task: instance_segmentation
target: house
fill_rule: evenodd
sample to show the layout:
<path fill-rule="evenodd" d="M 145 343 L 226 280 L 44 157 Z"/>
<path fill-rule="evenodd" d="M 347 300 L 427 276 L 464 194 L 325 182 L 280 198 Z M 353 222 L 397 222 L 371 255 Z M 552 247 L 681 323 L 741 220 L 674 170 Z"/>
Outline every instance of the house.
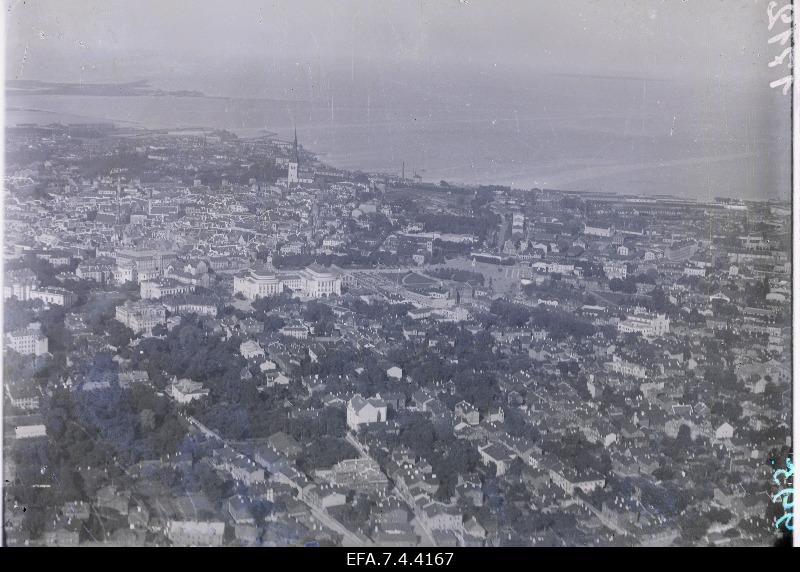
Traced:
<path fill-rule="evenodd" d="M 412 399 L 416 408 L 420 411 L 425 412 L 429 410 L 429 408 L 436 400 L 435 396 L 427 389 L 419 389 L 412 394 Z"/>
<path fill-rule="evenodd" d="M 497 476 L 503 475 L 507 471 L 510 464 L 514 457 L 509 452 L 506 448 L 498 444 L 490 444 L 479 448 L 478 451 L 484 464 L 489 465 L 494 465 L 496 468 L 496 472 Z"/>
<path fill-rule="evenodd" d="M 284 456 L 278 453 L 273 448 L 263 445 L 256 448 L 254 455 L 254 460 L 270 473 L 275 474 L 288 468 L 290 461 Z"/>
<path fill-rule="evenodd" d="M 432 530 L 447 530 L 452 531 L 461 529 L 463 515 L 457 507 L 436 502 L 432 502 L 424 507 L 422 511 L 422 515 L 427 526 Z"/>
<path fill-rule="evenodd" d="M 614 355 L 610 364 L 610 367 L 613 372 L 628 376 L 634 377 L 640 379 L 646 379 L 646 369 L 644 366 L 622 359 L 619 355 Z"/>
<path fill-rule="evenodd" d="M 144 529 L 148 526 L 150 518 L 150 514 L 147 508 L 141 504 L 136 504 L 136 506 L 128 511 L 128 521 L 130 530 L 140 529 Z"/>
<path fill-rule="evenodd" d="M 394 366 L 386 370 L 387 376 L 391 379 L 400 380 L 402 379 L 403 373 L 402 369 L 396 366 Z"/>
<path fill-rule="evenodd" d="M 397 547 L 399 548 L 417 545 L 420 537 L 416 535 L 412 526 L 407 523 L 379 523 L 375 525 L 371 538 L 377 546 L 392 547 Z"/>
<path fill-rule="evenodd" d="M 549 472 L 552 482 L 571 495 L 580 490 L 587 494 L 594 490 L 605 486 L 605 479 L 598 473 L 590 468 L 586 468 L 580 471 L 564 465 L 557 461 L 549 470 Z"/>
<path fill-rule="evenodd" d="M 46 523 L 43 535 L 43 539 L 47 546 L 78 546 L 80 539 L 80 532 L 84 526 L 82 521 L 64 515 Z"/>
<path fill-rule="evenodd" d="M 216 521 L 182 520 L 171 520 L 167 522 L 166 531 L 166 535 L 174 546 L 222 546 L 225 523 Z"/>
<path fill-rule="evenodd" d="M 362 458 L 343 460 L 333 466 L 326 478 L 333 484 L 339 485 L 346 489 L 360 491 L 384 493 L 388 486 L 388 478 L 381 470 L 380 465 L 371 459 Z"/>
<path fill-rule="evenodd" d="M 239 349 L 242 356 L 246 359 L 262 359 L 266 358 L 266 354 L 263 348 L 254 340 L 248 340 L 241 343 Z"/>
<path fill-rule="evenodd" d="M 316 485 L 312 485 L 305 494 L 305 498 L 313 505 L 325 509 L 332 507 L 345 505 L 347 499 L 346 494 L 346 490 L 339 486 L 327 483 Z"/>
<path fill-rule="evenodd" d="M 169 393 L 178 403 L 185 404 L 209 395 L 209 389 L 203 387 L 202 383 L 193 381 L 189 379 L 185 378 L 178 380 L 174 377 L 169 389 Z"/>
<path fill-rule="evenodd" d="M 118 373 L 118 382 L 121 387 L 125 388 L 136 383 L 145 383 L 149 382 L 149 373 L 145 370 L 130 370 Z"/>
<path fill-rule="evenodd" d="M 734 434 L 734 430 L 733 426 L 726 422 L 721 425 L 715 430 L 715 439 L 720 440 L 731 439 Z"/>
<path fill-rule="evenodd" d="M 131 495 L 130 491 L 118 489 L 115 485 L 108 485 L 98 490 L 96 494 L 95 505 L 96 508 L 106 513 L 115 513 L 124 516 L 128 515 L 130 497 Z"/>
<path fill-rule="evenodd" d="M 20 385 L 12 387 L 10 383 L 6 382 L 5 385 L 6 394 L 12 406 L 24 410 L 31 411 L 39 408 L 40 396 L 40 391 L 31 384 Z"/>
<path fill-rule="evenodd" d="M 405 407 L 406 397 L 404 393 L 398 392 L 380 392 L 375 396 L 386 402 L 389 407 L 395 411 L 399 411 L 401 409 Z"/>
<path fill-rule="evenodd" d="M 292 436 L 282 432 L 278 432 L 273 434 L 268 438 L 267 442 L 276 452 L 289 458 L 295 458 L 302 452 L 303 448 Z"/>
<path fill-rule="evenodd" d="M 627 268 L 626 264 L 616 261 L 609 261 L 603 265 L 603 270 L 609 280 L 616 279 L 625 279 L 627 276 Z"/>
<path fill-rule="evenodd" d="M 613 225 L 608 225 L 600 223 L 584 223 L 583 234 L 593 236 L 605 237 L 607 238 L 613 235 L 615 230 Z"/>
<path fill-rule="evenodd" d="M 461 401 L 455 405 L 455 409 L 454 412 L 456 419 L 461 420 L 470 425 L 478 425 L 480 420 L 479 411 L 471 404 L 465 401 Z"/>
<path fill-rule="evenodd" d="M 481 546 L 486 537 L 486 531 L 484 527 L 480 525 L 476 518 L 473 516 L 463 524 L 463 528 L 465 537 L 465 545 L 470 546 Z"/>
<path fill-rule="evenodd" d="M 38 413 L 24 416 L 6 417 L 6 427 L 13 427 L 15 438 L 19 439 L 43 437 L 47 435 L 46 427 L 43 419 Z"/>
<path fill-rule="evenodd" d="M 349 427 L 354 430 L 357 429 L 359 425 L 373 423 L 386 423 L 387 405 L 384 400 L 377 398 L 365 399 L 360 394 L 356 394 L 348 401 L 347 408 L 347 422 Z"/>
<path fill-rule="evenodd" d="M 229 463 L 226 467 L 231 476 L 235 480 L 249 485 L 266 481 L 263 469 L 259 467 L 251 460 L 243 458 L 233 460 L 230 464 Z"/>
<path fill-rule="evenodd" d="M 374 507 L 371 513 L 371 520 L 375 523 L 408 524 L 409 520 L 409 514 L 404 505 L 397 497 L 390 497 L 384 500 L 379 500 L 376 507 Z"/>
<path fill-rule="evenodd" d="M 309 332 L 309 328 L 301 322 L 296 321 L 286 325 L 279 330 L 280 334 L 297 339 L 304 340 L 308 338 Z"/>
<path fill-rule="evenodd" d="M 505 419 L 505 414 L 503 409 L 499 405 L 495 408 L 489 409 L 486 414 L 485 421 L 488 423 L 503 423 Z"/>
<path fill-rule="evenodd" d="M 228 512 L 235 524 L 255 524 L 255 519 L 251 511 L 251 503 L 241 496 L 236 496 L 228 499 L 227 503 L 227 508 Z"/>
<path fill-rule="evenodd" d="M 458 475 L 458 483 L 455 488 L 455 491 L 458 498 L 463 500 L 474 506 L 478 507 L 483 506 L 484 500 L 484 496 L 482 486 L 480 480 L 476 477 L 468 477 L 465 479 L 462 475 Z"/>

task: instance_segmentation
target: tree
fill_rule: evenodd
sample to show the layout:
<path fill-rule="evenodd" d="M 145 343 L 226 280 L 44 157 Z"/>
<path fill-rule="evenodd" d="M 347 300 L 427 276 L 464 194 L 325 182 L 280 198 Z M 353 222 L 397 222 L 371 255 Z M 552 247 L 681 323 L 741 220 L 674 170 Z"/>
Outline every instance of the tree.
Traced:
<path fill-rule="evenodd" d="M 127 346 L 130 342 L 134 334 L 130 328 L 115 320 L 110 320 L 106 326 L 107 334 L 107 339 L 109 344 L 118 348 Z"/>
<path fill-rule="evenodd" d="M 704 318 L 699 312 L 696 308 L 692 308 L 689 314 L 686 319 L 689 323 L 697 325 L 705 322 Z"/>
<path fill-rule="evenodd" d="M 25 537 L 31 539 L 36 539 L 43 533 L 46 520 L 46 511 L 44 507 L 36 506 L 26 506 L 24 509 L 24 515 L 21 527 L 25 534 Z"/>
<path fill-rule="evenodd" d="M 149 431 L 154 429 L 156 425 L 156 417 L 154 412 L 150 409 L 145 409 L 140 412 L 139 416 L 139 420 L 140 426 L 143 432 Z"/>
<path fill-rule="evenodd" d="M 661 466 L 653 471 L 653 475 L 660 481 L 666 481 L 671 480 L 675 477 L 675 473 L 673 469 L 669 466 Z"/>
<path fill-rule="evenodd" d="M 675 440 L 675 446 L 680 450 L 684 451 L 688 449 L 693 443 L 691 435 L 691 429 L 687 424 L 682 424 L 679 428 L 678 433 Z"/>
<path fill-rule="evenodd" d="M 712 507 L 706 514 L 707 518 L 711 521 L 723 524 L 727 523 L 733 518 L 733 514 L 729 510 L 720 508 Z"/>
<path fill-rule="evenodd" d="M 430 457 L 433 451 L 436 436 L 436 432 L 430 421 L 421 415 L 414 415 L 407 420 L 400 432 L 400 439 L 403 444 L 412 449 L 423 456 Z"/>
<path fill-rule="evenodd" d="M 152 335 L 156 337 L 162 337 L 167 335 L 168 331 L 166 325 L 162 324 L 158 324 L 153 327 L 152 331 Z"/>
<path fill-rule="evenodd" d="M 706 533 L 711 524 L 710 520 L 706 516 L 695 513 L 687 513 L 679 522 L 679 526 L 681 530 L 681 539 L 690 544 L 697 543 Z"/>
<path fill-rule="evenodd" d="M 298 465 L 300 466 L 310 474 L 316 469 L 327 469 L 342 460 L 358 457 L 358 452 L 345 440 L 333 437 L 324 434 L 322 437 L 313 441 L 304 450 L 302 455 L 298 460 Z"/>

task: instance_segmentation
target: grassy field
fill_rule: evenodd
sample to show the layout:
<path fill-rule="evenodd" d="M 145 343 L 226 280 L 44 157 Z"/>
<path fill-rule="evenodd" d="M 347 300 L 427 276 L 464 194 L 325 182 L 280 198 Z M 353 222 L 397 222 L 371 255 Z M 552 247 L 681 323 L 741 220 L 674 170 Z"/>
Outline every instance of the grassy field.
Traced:
<path fill-rule="evenodd" d="M 404 277 L 402 282 L 404 286 L 416 288 L 423 288 L 430 287 L 438 283 L 436 281 L 424 276 L 413 272 L 408 274 Z"/>
<path fill-rule="evenodd" d="M 488 287 L 491 277 L 491 283 L 495 291 L 501 293 L 511 293 L 516 291 L 519 287 L 519 280 L 520 270 L 514 266 L 503 266 L 475 261 L 475 267 L 472 266 L 472 259 L 465 257 L 456 258 L 448 260 L 443 266 L 449 268 L 454 268 L 474 272 L 478 272 L 484 275 L 484 285 Z"/>
<path fill-rule="evenodd" d="M 391 201 L 409 199 L 421 205 L 425 205 L 425 210 L 437 212 L 448 211 L 458 211 L 468 208 L 473 196 L 473 191 L 469 190 L 453 188 L 451 189 L 431 189 L 410 188 L 392 190 L 388 196 Z"/>

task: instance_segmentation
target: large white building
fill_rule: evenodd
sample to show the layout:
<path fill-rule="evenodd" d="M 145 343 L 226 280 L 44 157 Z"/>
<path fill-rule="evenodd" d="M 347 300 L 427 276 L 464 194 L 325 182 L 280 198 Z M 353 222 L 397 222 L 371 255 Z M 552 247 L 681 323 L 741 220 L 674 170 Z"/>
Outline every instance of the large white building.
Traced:
<path fill-rule="evenodd" d="M 341 278 L 336 274 L 318 265 L 314 264 L 306 268 L 300 272 L 301 286 L 301 291 L 304 296 L 315 298 L 325 297 L 341 294 Z"/>
<path fill-rule="evenodd" d="M 11 270 L 6 273 L 4 287 L 4 299 L 15 297 L 22 302 L 31 299 L 31 292 L 37 289 L 39 285 L 39 281 L 35 273 L 28 268 L 17 270 Z"/>
<path fill-rule="evenodd" d="M 78 297 L 73 292 L 56 286 L 40 286 L 39 280 L 34 272 L 26 268 L 19 270 L 11 270 L 7 273 L 5 283 L 3 287 L 3 299 L 14 297 L 21 302 L 29 300 L 40 300 L 46 304 L 68 307 L 75 303 Z"/>
<path fill-rule="evenodd" d="M 684 275 L 689 276 L 693 276 L 706 277 L 706 268 L 701 266 L 693 265 L 689 265 L 684 268 Z"/>
<path fill-rule="evenodd" d="M 698 249 L 698 244 L 693 240 L 686 240 L 684 241 L 677 242 L 666 247 L 664 254 L 667 261 L 673 262 L 686 260 L 694 255 Z"/>
<path fill-rule="evenodd" d="M 151 281 L 143 281 L 140 285 L 140 294 L 142 299 L 159 299 L 166 296 L 172 296 L 191 293 L 195 287 L 189 284 L 184 284 L 172 279 L 158 279 Z"/>
<path fill-rule="evenodd" d="M 113 273 L 111 265 L 97 262 L 90 262 L 86 261 L 78 265 L 75 272 L 78 277 L 87 280 L 92 280 L 101 284 L 107 283 L 113 275 Z"/>
<path fill-rule="evenodd" d="M 555 273 L 558 274 L 575 274 L 575 268 L 574 264 L 567 264 L 559 262 L 536 262 L 531 265 L 532 269 L 537 272 L 543 272 L 551 274 Z"/>
<path fill-rule="evenodd" d="M 627 276 L 627 268 L 626 264 L 616 261 L 609 261 L 603 265 L 603 270 L 609 280 L 615 279 L 620 279 L 624 280 Z"/>
<path fill-rule="evenodd" d="M 583 234 L 592 236 L 611 237 L 614 233 L 614 226 L 595 226 L 588 224 L 584 224 Z"/>
<path fill-rule="evenodd" d="M 135 332 L 137 335 L 143 333 L 147 335 L 151 335 L 153 327 L 160 324 L 166 324 L 166 309 L 162 304 L 143 301 L 138 302 L 129 301 L 117 307 L 115 318 Z"/>
<path fill-rule="evenodd" d="M 635 377 L 641 379 L 646 378 L 646 369 L 644 366 L 622 359 L 620 356 L 614 355 L 612 359 L 611 366 L 612 371 L 623 375 Z"/>
<path fill-rule="evenodd" d="M 646 337 L 654 337 L 663 335 L 669 332 L 670 319 L 664 314 L 637 313 L 631 316 L 628 316 L 625 320 L 618 323 L 618 330 L 623 333 L 639 333 Z"/>
<path fill-rule="evenodd" d="M 248 340 L 240 344 L 240 354 L 246 359 L 263 359 L 267 356 L 264 350 L 255 340 Z"/>
<path fill-rule="evenodd" d="M 287 288 L 304 296 L 314 298 L 318 298 L 341 294 L 342 279 L 339 273 L 314 264 L 296 273 L 277 273 L 269 267 L 260 266 L 252 268 L 249 272 L 234 278 L 234 293 L 240 293 L 250 300 L 259 298 L 279 295 Z"/>
<path fill-rule="evenodd" d="M 30 415 L 20 416 L 7 419 L 9 425 L 14 427 L 14 436 L 18 439 L 44 437 L 47 435 L 46 426 L 42 417 L 36 413 Z"/>
<path fill-rule="evenodd" d="M 251 269 L 243 275 L 234 277 L 234 293 L 240 293 L 250 300 L 254 300 L 261 297 L 267 297 L 279 295 L 283 292 L 284 286 L 283 282 L 274 271 L 267 267 L 262 266 L 258 266 Z"/>
<path fill-rule="evenodd" d="M 40 403 L 40 398 L 39 391 L 33 386 L 29 385 L 21 387 L 12 387 L 8 384 L 5 384 L 6 395 L 13 407 L 23 410 L 38 410 Z"/>
<path fill-rule="evenodd" d="M 30 293 L 30 300 L 42 300 L 45 304 L 52 305 L 56 305 L 66 307 L 72 306 L 77 300 L 77 296 L 72 292 L 63 288 L 57 287 L 44 287 L 32 290 Z"/>
<path fill-rule="evenodd" d="M 347 407 L 347 424 L 352 429 L 357 429 L 359 425 L 373 423 L 381 423 L 386 421 L 387 411 L 388 405 L 384 400 L 377 398 L 366 399 L 359 394 L 355 394 L 348 402 Z"/>
<path fill-rule="evenodd" d="M 167 251 L 140 249 L 142 250 L 120 250 L 115 254 L 116 266 L 114 270 L 114 277 L 119 282 L 135 281 L 139 282 L 147 280 L 152 280 L 164 274 L 169 265 L 175 261 L 176 257 L 175 253 Z"/>
<path fill-rule="evenodd" d="M 32 323 L 26 327 L 6 334 L 7 347 L 23 355 L 32 355 L 39 356 L 48 353 L 48 338 L 42 334 L 40 324 L 38 323 Z"/>

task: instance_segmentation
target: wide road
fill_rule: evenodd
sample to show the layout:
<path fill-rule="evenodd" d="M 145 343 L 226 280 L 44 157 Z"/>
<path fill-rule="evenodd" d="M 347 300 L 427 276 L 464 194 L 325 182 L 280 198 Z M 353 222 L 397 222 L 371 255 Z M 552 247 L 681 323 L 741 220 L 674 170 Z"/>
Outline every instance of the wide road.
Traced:
<path fill-rule="evenodd" d="M 309 503 L 299 495 L 295 496 L 308 507 L 312 515 L 325 526 L 336 533 L 342 536 L 342 546 L 347 547 L 357 547 L 370 546 L 374 543 L 368 538 L 350 530 L 329 514 L 323 510 Z M 208 437 L 214 438 L 219 441 L 226 447 L 239 453 L 244 454 L 233 446 L 218 434 L 207 428 L 194 418 L 190 416 L 184 418 L 192 425 L 202 432 Z"/>
<path fill-rule="evenodd" d="M 392 492 L 402 499 L 408 504 L 415 516 L 411 523 L 414 527 L 415 531 L 419 534 L 422 540 L 421 545 L 427 547 L 437 547 L 432 534 L 418 514 L 416 512 L 416 506 L 412 499 L 408 499 L 394 486 Z M 367 452 L 363 445 L 359 442 L 352 433 L 347 432 L 346 440 L 356 448 L 361 457 L 376 462 Z"/>

